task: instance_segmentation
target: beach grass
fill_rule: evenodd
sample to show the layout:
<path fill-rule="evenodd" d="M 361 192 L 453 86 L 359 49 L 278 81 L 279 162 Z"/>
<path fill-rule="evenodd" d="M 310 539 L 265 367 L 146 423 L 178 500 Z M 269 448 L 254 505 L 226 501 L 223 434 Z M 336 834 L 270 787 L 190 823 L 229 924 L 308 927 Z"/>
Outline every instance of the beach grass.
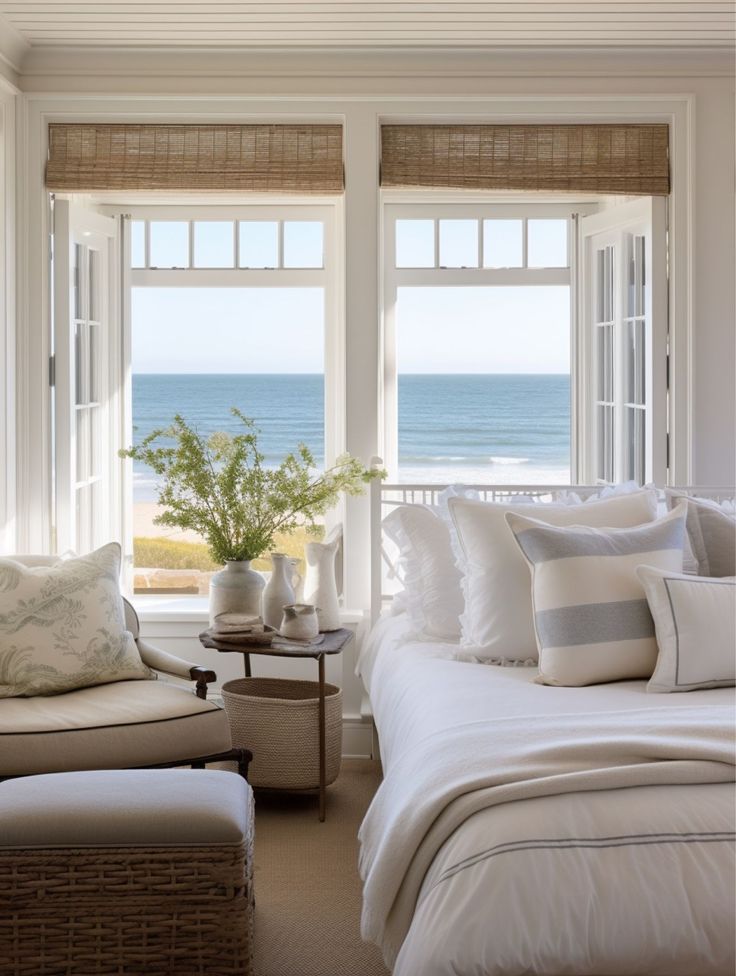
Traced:
<path fill-rule="evenodd" d="M 162 536 L 136 536 L 133 541 L 135 566 L 154 569 L 191 570 L 207 572 L 215 571 L 223 567 L 213 561 L 206 543 L 167 538 Z M 319 526 L 316 531 L 311 532 L 306 528 L 301 528 L 290 534 L 276 533 L 273 550 L 303 559 L 305 543 L 312 541 L 320 541 L 324 535 L 324 530 Z M 267 571 L 271 568 L 269 556 L 265 554 L 252 562 L 252 568 L 261 571 Z"/>

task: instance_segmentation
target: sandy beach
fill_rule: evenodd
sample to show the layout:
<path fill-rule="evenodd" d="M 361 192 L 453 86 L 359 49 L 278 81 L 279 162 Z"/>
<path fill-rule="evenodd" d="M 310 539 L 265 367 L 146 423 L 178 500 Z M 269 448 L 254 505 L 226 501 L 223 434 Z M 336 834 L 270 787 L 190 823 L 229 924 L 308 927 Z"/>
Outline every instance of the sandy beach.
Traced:
<path fill-rule="evenodd" d="M 186 542 L 202 543 L 204 540 L 194 531 L 153 524 L 155 517 L 162 511 L 161 506 L 154 502 L 136 502 L 133 506 L 133 537 L 157 537 Z"/>

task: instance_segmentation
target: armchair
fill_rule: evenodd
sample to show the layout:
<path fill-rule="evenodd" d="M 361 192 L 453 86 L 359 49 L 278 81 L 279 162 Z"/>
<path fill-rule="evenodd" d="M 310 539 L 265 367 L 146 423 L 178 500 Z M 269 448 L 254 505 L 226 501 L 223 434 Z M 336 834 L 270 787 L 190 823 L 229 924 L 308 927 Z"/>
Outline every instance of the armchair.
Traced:
<path fill-rule="evenodd" d="M 144 662 L 158 674 L 194 681 L 193 690 L 165 680 L 129 680 L 88 687 L 52 696 L 0 699 L 0 779 L 33 774 L 97 769 L 158 768 L 188 765 L 199 769 L 212 762 L 235 761 L 242 776 L 246 777 L 251 753 L 233 747 L 225 710 L 207 698 L 207 685 L 216 680 L 215 672 L 162 651 L 141 638 L 138 616 L 130 603 L 124 600 L 127 629 L 132 633 Z M 13 556 L 17 561 L 38 565 L 40 557 Z M 53 564 L 55 557 L 47 557 L 44 563 Z"/>

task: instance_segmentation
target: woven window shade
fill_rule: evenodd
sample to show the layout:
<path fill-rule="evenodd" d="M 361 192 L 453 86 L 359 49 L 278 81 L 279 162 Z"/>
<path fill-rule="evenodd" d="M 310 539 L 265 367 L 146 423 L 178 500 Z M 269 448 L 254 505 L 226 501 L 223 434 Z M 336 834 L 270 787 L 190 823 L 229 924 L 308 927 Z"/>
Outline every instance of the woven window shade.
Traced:
<path fill-rule="evenodd" d="M 338 125 L 201 125 L 49 124 L 49 156 L 46 169 L 46 186 L 56 191 L 125 190 L 237 191 L 311 194 L 335 194 L 343 192 L 342 126 Z"/>
<path fill-rule="evenodd" d="M 668 155 L 668 125 L 645 124 L 639 125 L 609 124 L 600 125 L 382 125 L 381 182 L 382 187 L 444 188 L 509 190 L 580 191 L 620 194 L 667 195 L 670 189 Z"/>

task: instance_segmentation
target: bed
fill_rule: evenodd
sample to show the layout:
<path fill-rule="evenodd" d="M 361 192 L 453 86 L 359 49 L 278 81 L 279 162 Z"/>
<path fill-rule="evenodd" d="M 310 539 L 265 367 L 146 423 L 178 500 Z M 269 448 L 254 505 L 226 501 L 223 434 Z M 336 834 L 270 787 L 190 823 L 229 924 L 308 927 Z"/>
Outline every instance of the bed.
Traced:
<path fill-rule="evenodd" d="M 643 679 L 572 688 L 553 688 L 535 683 L 534 666 L 503 667 L 465 660 L 456 643 L 413 639 L 407 614 L 388 611 L 377 617 L 359 662 L 379 738 L 385 777 L 361 828 L 361 873 L 364 880 L 363 936 L 379 945 L 394 976 L 630 976 L 733 976 L 735 935 L 733 688 L 717 688 L 680 695 L 648 695 Z M 384 487 L 382 500 L 374 503 L 374 515 L 399 500 L 397 487 Z M 381 596 L 382 583 L 374 577 L 374 597 Z M 390 563 L 381 544 L 381 562 Z"/>

